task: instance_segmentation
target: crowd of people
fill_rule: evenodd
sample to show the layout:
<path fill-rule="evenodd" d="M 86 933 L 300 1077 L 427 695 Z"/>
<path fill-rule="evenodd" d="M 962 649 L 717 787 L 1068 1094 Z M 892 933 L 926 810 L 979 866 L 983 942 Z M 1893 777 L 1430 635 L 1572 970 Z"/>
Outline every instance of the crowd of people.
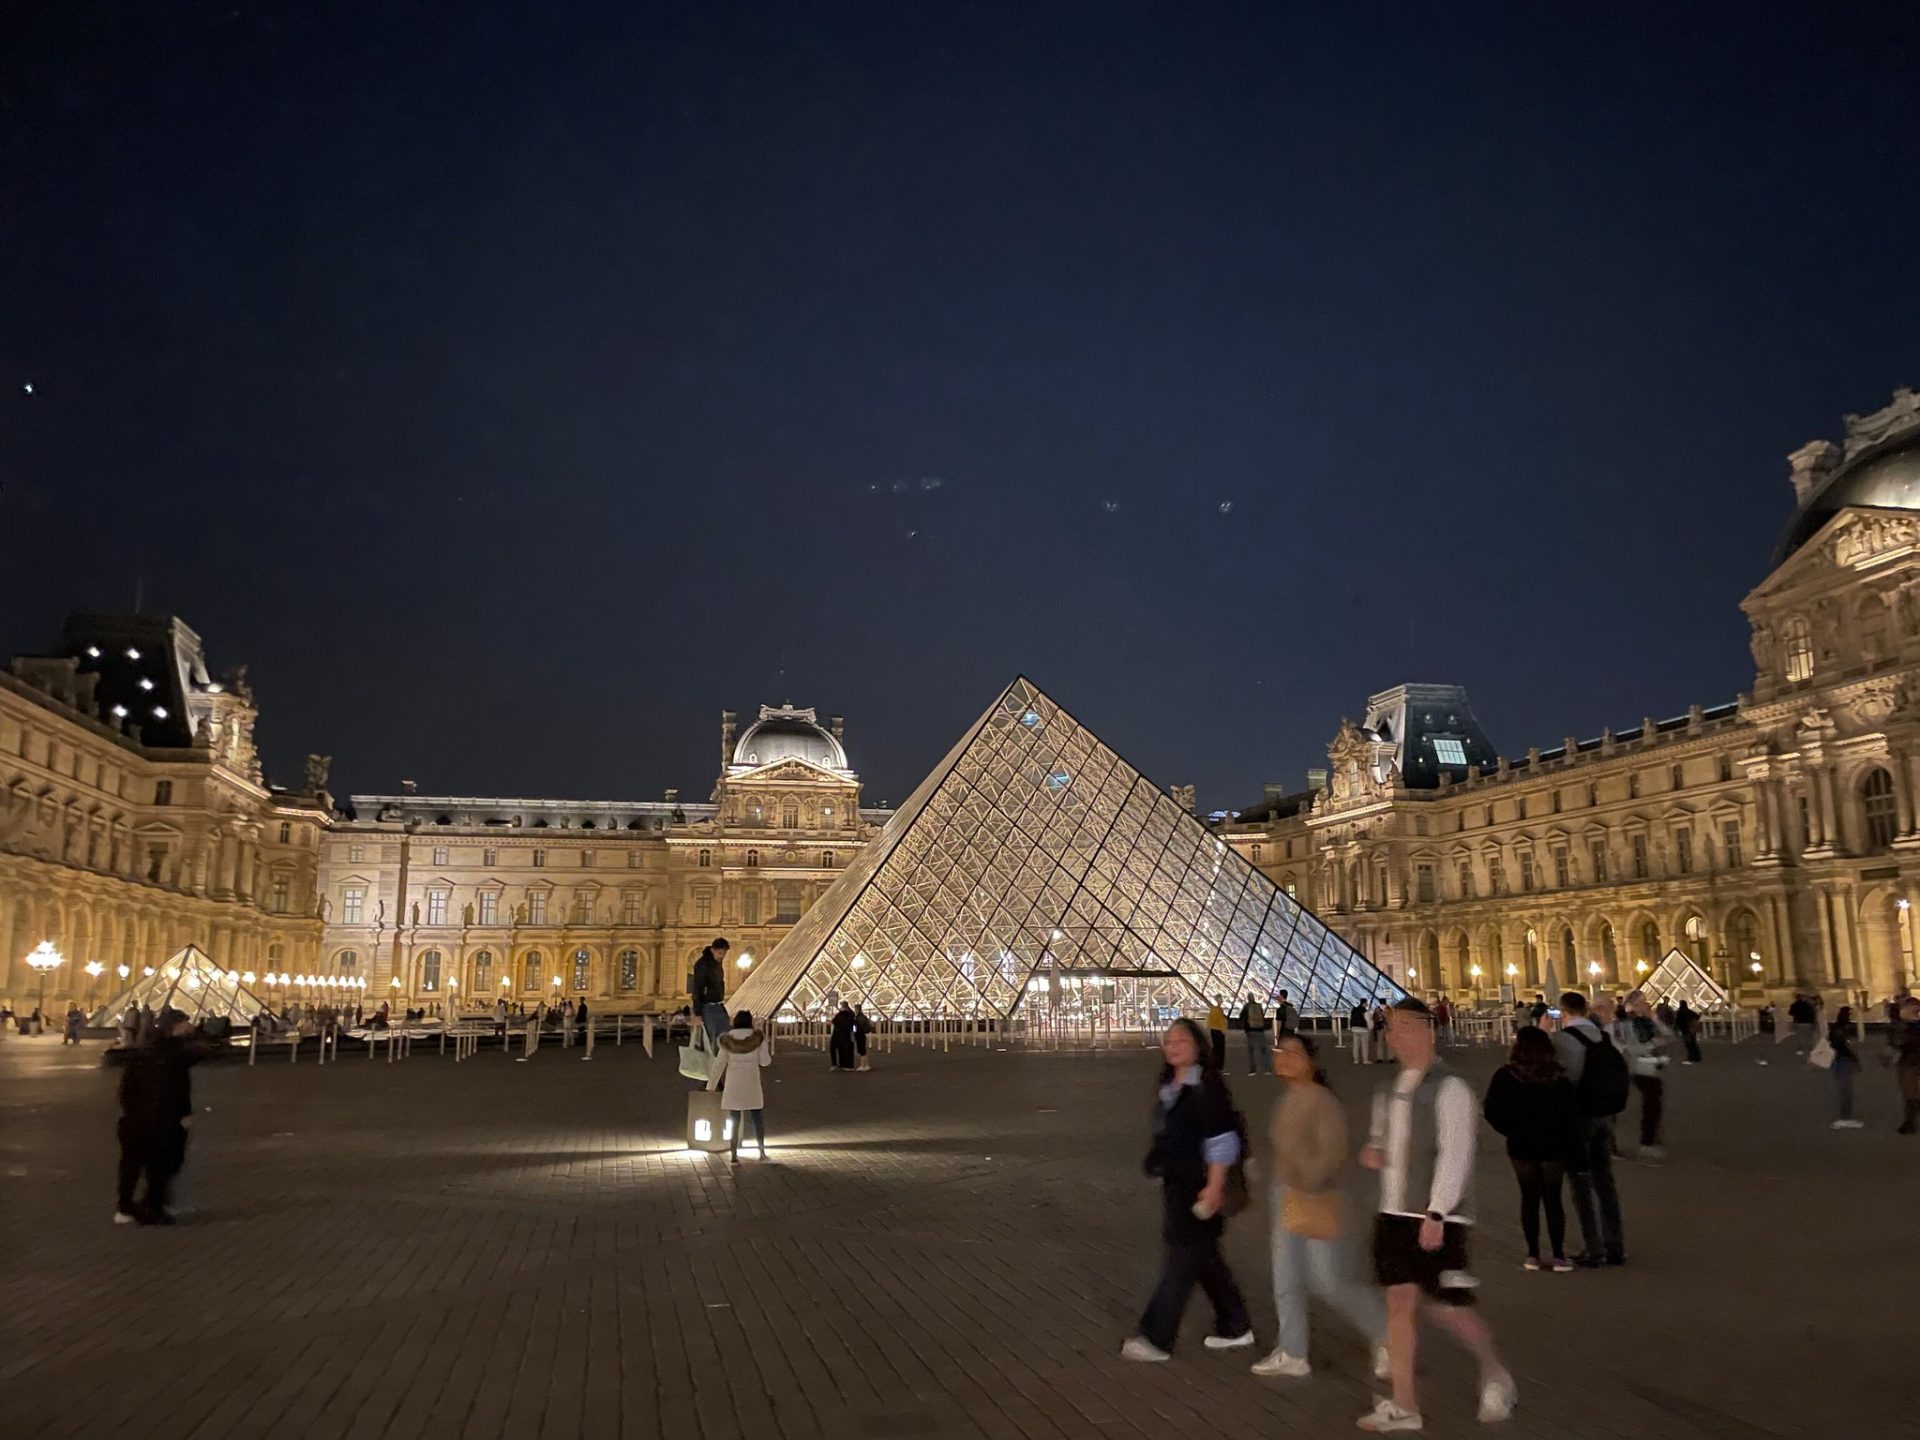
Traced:
<path fill-rule="evenodd" d="M 1517 1389 L 1474 1305 L 1478 1286 L 1470 1264 L 1479 1120 L 1502 1136 L 1513 1175 L 1527 1272 L 1562 1273 L 1627 1265 L 1626 1225 L 1614 1170 L 1622 1123 L 1638 1099 L 1636 1158 L 1651 1165 L 1664 1160 L 1665 1070 L 1678 1050 L 1682 1064 L 1699 1063 L 1698 1016 L 1689 1005 L 1656 1005 L 1638 989 L 1621 998 L 1572 991 L 1525 1008 L 1506 1060 L 1480 1096 L 1446 1061 L 1452 1016 L 1415 998 L 1354 1008 L 1350 1031 L 1355 1061 L 1392 1063 L 1396 1072 L 1374 1093 L 1358 1163 L 1376 1174 L 1369 1241 L 1373 1286 L 1352 1275 L 1340 1180 L 1351 1152 L 1347 1114 L 1326 1083 L 1311 1037 L 1281 1023 L 1276 1036 L 1255 999 L 1241 1013 L 1250 1058 L 1266 1053 L 1284 1090 L 1273 1110 L 1264 1168 L 1271 1177 L 1269 1242 L 1278 1333 L 1273 1350 L 1251 1366 L 1258 1377 L 1309 1377 L 1307 1298 L 1316 1296 L 1360 1334 L 1388 1391 L 1357 1423 L 1371 1434 L 1422 1430 L 1415 1364 L 1421 1318 L 1459 1342 L 1477 1361 L 1479 1419 L 1505 1420 L 1517 1405 Z M 1216 1000 L 1204 1023 L 1182 1017 L 1167 1029 L 1146 1171 L 1161 1184 L 1162 1274 L 1121 1357 L 1138 1362 L 1168 1361 L 1192 1290 L 1201 1288 L 1214 1312 L 1206 1349 L 1227 1350 L 1257 1346 L 1246 1301 L 1220 1249 L 1224 1226 L 1248 1204 L 1249 1135 L 1225 1076 L 1225 1016 Z M 1920 1001 L 1903 995 L 1890 1008 L 1886 1058 L 1898 1074 L 1904 1135 L 1920 1120 Z M 1816 1046 L 1828 1046 L 1838 1128 L 1855 1128 L 1853 1080 L 1863 1062 L 1850 1006 L 1841 1008 Z M 1570 1188 L 1579 1244 L 1570 1246 L 1565 1198 Z"/>

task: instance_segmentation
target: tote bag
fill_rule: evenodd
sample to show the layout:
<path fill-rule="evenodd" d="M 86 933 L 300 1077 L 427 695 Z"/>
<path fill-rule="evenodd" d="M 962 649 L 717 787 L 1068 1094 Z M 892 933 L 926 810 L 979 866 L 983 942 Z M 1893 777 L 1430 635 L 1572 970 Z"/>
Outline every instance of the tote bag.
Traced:
<path fill-rule="evenodd" d="M 1828 1069 L 1833 1065 L 1836 1057 L 1835 1051 L 1829 1039 L 1822 1037 L 1812 1048 L 1807 1057 L 1807 1063 L 1815 1068 Z"/>
<path fill-rule="evenodd" d="M 706 1082 L 709 1078 L 714 1056 L 707 1048 L 707 1038 L 705 1029 L 698 1016 L 693 1016 L 690 1043 L 679 1046 L 679 1073 L 686 1078 Z"/>

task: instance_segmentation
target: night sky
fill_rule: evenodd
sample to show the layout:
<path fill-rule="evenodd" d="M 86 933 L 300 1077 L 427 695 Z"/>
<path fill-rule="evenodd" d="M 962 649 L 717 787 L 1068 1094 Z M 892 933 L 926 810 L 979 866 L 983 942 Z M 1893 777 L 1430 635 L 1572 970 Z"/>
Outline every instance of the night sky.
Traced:
<path fill-rule="evenodd" d="M 899 800 L 1004 683 L 1024 670 L 1159 782 L 1196 782 L 1206 807 L 1252 803 L 1267 780 L 1296 786 L 1369 692 L 1405 680 L 1464 682 L 1491 738 L 1509 753 L 1730 698 L 1752 679 L 1738 599 L 1759 580 L 1792 507 L 1784 454 L 1920 380 L 1920 11 L 1913 6 L 978 4 L 287 3 L 33 4 L 0 25 L 0 651 L 45 650 L 71 608 L 172 610 L 203 633 L 217 668 L 250 662 L 270 778 L 296 782 L 307 750 L 335 755 L 334 788 L 613 798 L 705 797 L 717 767 L 717 712 L 787 699 L 843 714 L 869 800 Z"/>

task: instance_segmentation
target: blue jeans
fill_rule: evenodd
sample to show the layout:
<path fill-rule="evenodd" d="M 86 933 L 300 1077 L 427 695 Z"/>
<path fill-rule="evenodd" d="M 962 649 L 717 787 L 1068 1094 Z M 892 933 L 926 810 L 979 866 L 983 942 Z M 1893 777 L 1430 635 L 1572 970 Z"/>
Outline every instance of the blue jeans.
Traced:
<path fill-rule="evenodd" d="M 1382 1292 L 1355 1279 L 1347 1262 L 1343 1241 L 1312 1239 L 1283 1229 L 1285 1187 L 1276 1183 L 1272 1189 L 1271 1240 L 1274 1295 L 1279 1328 L 1278 1347 L 1285 1355 L 1307 1358 L 1309 1335 L 1307 1296 L 1312 1292 L 1346 1317 L 1374 1347 L 1386 1343 L 1386 1312 Z"/>
<path fill-rule="evenodd" d="M 725 1005 L 717 1002 L 709 1002 L 701 1007 L 701 1017 L 710 1040 L 717 1044 L 718 1039 L 730 1029 L 730 1022 Z"/>
<path fill-rule="evenodd" d="M 1836 1057 L 1828 1071 L 1836 1108 L 1835 1119 L 1850 1120 L 1854 1117 L 1854 1090 L 1858 1066 L 1857 1062 Z"/>
<path fill-rule="evenodd" d="M 1248 1055 L 1249 1074 L 1256 1075 L 1269 1072 L 1272 1064 L 1271 1029 L 1249 1029 L 1245 1032 Z"/>

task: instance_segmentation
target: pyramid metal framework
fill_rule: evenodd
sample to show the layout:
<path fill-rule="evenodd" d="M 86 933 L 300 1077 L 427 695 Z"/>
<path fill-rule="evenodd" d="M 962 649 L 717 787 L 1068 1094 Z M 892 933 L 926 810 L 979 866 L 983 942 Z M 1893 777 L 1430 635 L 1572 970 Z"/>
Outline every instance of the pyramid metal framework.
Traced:
<path fill-rule="evenodd" d="M 732 1003 L 760 1014 L 818 1015 L 845 998 L 895 1018 L 944 1016 L 1010 1017 L 1024 1001 L 1054 1003 L 1073 986 L 1115 984 L 1185 1002 L 1287 991 L 1303 1013 L 1322 1013 L 1405 992 L 1023 677 L 994 701 L 868 846 L 741 985 Z"/>
<path fill-rule="evenodd" d="M 197 946 L 187 945 L 148 975 L 138 978 L 91 1018 L 94 1024 L 112 1024 L 131 1006 L 149 1005 L 156 1015 L 170 1005 L 195 1021 L 209 1017 L 224 1017 L 237 1026 L 247 1026 L 267 1005 L 232 972 L 222 970 Z"/>
<path fill-rule="evenodd" d="M 1727 1007 L 1728 999 L 1727 990 L 1715 981 L 1698 963 L 1678 948 L 1669 951 L 1655 968 L 1637 986 L 1653 1002 L 1685 999 L 1695 1010 L 1706 1011 Z"/>

